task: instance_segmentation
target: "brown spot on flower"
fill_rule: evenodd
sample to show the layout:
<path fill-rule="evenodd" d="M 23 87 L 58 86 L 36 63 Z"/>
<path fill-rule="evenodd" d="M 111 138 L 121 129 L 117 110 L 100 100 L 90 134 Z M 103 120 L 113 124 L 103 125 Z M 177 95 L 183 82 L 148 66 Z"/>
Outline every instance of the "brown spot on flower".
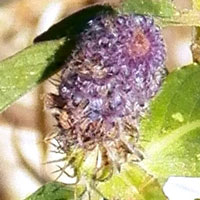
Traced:
<path fill-rule="evenodd" d="M 150 48 L 150 42 L 146 36 L 142 31 L 143 30 L 137 29 L 134 34 L 132 38 L 132 42 L 130 43 L 129 50 L 131 55 L 135 58 L 143 56 L 148 53 L 148 52 Z"/>

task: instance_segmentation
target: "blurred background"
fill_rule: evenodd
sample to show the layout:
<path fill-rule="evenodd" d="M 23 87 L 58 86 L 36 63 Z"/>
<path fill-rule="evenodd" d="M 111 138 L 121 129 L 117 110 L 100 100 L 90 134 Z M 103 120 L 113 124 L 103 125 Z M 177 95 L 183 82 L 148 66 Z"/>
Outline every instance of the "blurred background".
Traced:
<path fill-rule="evenodd" d="M 21 200 L 28 196 L 46 182 L 55 178 L 55 175 L 51 172 L 55 170 L 55 165 L 45 164 L 46 161 L 56 159 L 61 156 L 50 151 L 51 147 L 44 142 L 45 137 L 54 130 L 53 124 L 55 124 L 54 120 L 49 111 L 44 109 L 43 103 L 45 94 L 56 89 L 47 81 L 34 89 L 24 96 L 13 105 L 0 115 L 0 200 Z M 65 17 L 85 6 L 96 3 L 102 0 L 0 0 L 0 60 L 7 58 L 31 44 L 34 37 L 46 30 L 53 24 Z M 192 32 L 191 28 L 175 27 L 163 30 L 168 52 L 167 66 L 170 71 L 177 67 L 191 63 L 192 57 L 190 50 Z M 181 9 L 191 7 L 191 0 L 175 0 L 176 6 Z M 112 4 L 117 2 L 117 0 L 112 0 Z"/>

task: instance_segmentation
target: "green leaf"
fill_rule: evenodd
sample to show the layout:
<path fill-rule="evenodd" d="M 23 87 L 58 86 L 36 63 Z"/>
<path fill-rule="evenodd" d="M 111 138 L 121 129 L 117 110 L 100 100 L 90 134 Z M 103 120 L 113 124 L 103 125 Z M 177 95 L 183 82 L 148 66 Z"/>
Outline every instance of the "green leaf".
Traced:
<path fill-rule="evenodd" d="M 135 1 L 131 0 L 124 0 L 122 4 L 122 11 L 125 12 L 129 12 L 127 13 L 134 12 L 140 14 L 144 14 L 151 15 L 157 17 L 172 18 L 176 11 L 174 4 L 169 0 L 139 0 Z"/>
<path fill-rule="evenodd" d="M 112 177 L 111 179 L 102 183 L 98 186 L 96 191 L 93 192 L 92 200 L 99 200 L 101 195 L 102 197 L 109 199 L 116 199 L 125 200 L 129 199 L 140 200 L 153 200 L 157 199 L 161 200 L 165 200 L 167 199 L 163 193 L 161 188 L 159 184 L 156 179 L 155 179 L 149 175 L 137 165 L 133 164 L 124 164 L 121 169 L 121 173 L 115 173 Z M 98 191 L 100 195 L 98 195 Z"/>
<path fill-rule="evenodd" d="M 13 102 L 29 90 L 34 86 L 49 77 L 53 72 L 57 71 L 62 63 L 63 57 L 65 56 L 64 47 L 70 49 L 70 42 L 65 42 L 64 38 L 60 40 L 57 40 L 43 43 L 31 46 L 22 51 L 18 53 L 14 56 L 0 62 L 0 76 L 1 74 L 0 83 L 0 111 L 2 111 Z"/>
<path fill-rule="evenodd" d="M 50 30 L 38 37 L 35 41 L 40 43 L 31 46 L 11 57 L 5 60 L 0 62 L 0 113 L 13 102 L 36 85 L 46 79 L 51 75 L 59 70 L 64 63 L 64 62 L 70 54 L 76 42 L 77 37 L 79 34 L 85 27 L 91 19 L 103 12 L 107 12 L 110 8 L 105 6 L 94 6 L 78 12 L 67 18 L 51 28 Z M 47 42 L 40 42 L 45 41 Z"/>
<path fill-rule="evenodd" d="M 142 120 L 141 127 L 141 144 L 145 151 L 145 159 L 140 163 L 148 172 L 157 176 L 162 183 L 170 176 L 200 176 L 200 116 L 200 66 L 196 64 L 192 64 L 192 65 L 179 69 L 172 73 L 168 76 L 159 95 L 152 101 L 149 114 Z"/>
<path fill-rule="evenodd" d="M 79 186 L 80 187 L 75 187 L 68 186 L 65 184 L 57 182 L 50 182 L 52 183 L 48 183 L 43 186 L 30 196 L 25 199 L 26 200 L 66 200 L 81 199 L 79 198 L 74 198 L 76 197 L 80 197 L 84 191 L 84 188 Z"/>
<path fill-rule="evenodd" d="M 157 23 L 162 26 L 200 26 L 200 12 L 195 9 L 191 10 L 183 10 L 181 11 L 177 10 L 175 6 L 171 0 L 139 0 L 135 1 L 131 0 L 123 0 L 121 5 L 122 6 L 118 8 L 119 12 L 132 13 L 150 15 L 154 17 L 156 22 Z"/>

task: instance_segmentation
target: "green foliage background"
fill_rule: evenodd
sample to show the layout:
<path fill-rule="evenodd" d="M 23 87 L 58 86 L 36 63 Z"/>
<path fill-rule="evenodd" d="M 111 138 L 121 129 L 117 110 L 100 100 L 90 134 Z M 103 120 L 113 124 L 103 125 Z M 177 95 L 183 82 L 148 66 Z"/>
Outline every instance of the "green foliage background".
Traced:
<path fill-rule="evenodd" d="M 145 158 L 141 163 L 135 164 L 125 163 L 120 174 L 116 174 L 109 180 L 97 185 L 98 193 L 94 190 L 92 192 L 92 199 L 100 199 L 100 194 L 109 199 L 125 199 L 146 200 L 157 199 L 161 200 L 166 198 L 162 191 L 162 187 L 169 176 L 200 176 L 200 86 L 200 67 L 198 63 L 191 63 L 191 65 L 182 67 L 168 75 L 160 92 L 152 101 L 150 105 L 150 110 L 146 117 L 141 120 L 141 134 L 140 143 L 144 151 Z M 181 11 L 176 9 L 171 0 L 125 0 L 120 6 L 114 9 L 107 5 L 99 5 L 87 8 L 63 20 L 54 26 L 45 33 L 35 39 L 35 44 L 7 59 L 0 62 L 0 111 L 4 110 L 26 92 L 58 71 L 73 48 L 80 32 L 87 26 L 87 22 L 99 14 L 106 12 L 134 13 L 152 15 L 158 24 L 165 26 L 173 25 L 178 26 L 200 26 L 199 0 L 194 0 L 194 6 L 193 10 Z M 82 192 L 78 189 L 78 186 L 72 187 L 56 182 L 52 182 L 44 186 L 27 198 L 27 200 L 48 199 L 54 200 L 59 199 L 80 199 Z M 198 40 L 198 34 L 196 34 L 196 40 Z"/>

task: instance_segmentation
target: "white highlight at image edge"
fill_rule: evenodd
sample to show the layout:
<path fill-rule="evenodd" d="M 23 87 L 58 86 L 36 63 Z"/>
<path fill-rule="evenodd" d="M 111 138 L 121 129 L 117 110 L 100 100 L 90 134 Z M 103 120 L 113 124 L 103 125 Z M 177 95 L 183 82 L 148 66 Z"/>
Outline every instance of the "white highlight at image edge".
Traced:
<path fill-rule="evenodd" d="M 163 188 L 165 194 L 169 199 L 170 200 L 193 200 L 199 198 L 200 198 L 200 178 L 188 177 L 170 177 L 166 183 L 165 184 Z"/>

